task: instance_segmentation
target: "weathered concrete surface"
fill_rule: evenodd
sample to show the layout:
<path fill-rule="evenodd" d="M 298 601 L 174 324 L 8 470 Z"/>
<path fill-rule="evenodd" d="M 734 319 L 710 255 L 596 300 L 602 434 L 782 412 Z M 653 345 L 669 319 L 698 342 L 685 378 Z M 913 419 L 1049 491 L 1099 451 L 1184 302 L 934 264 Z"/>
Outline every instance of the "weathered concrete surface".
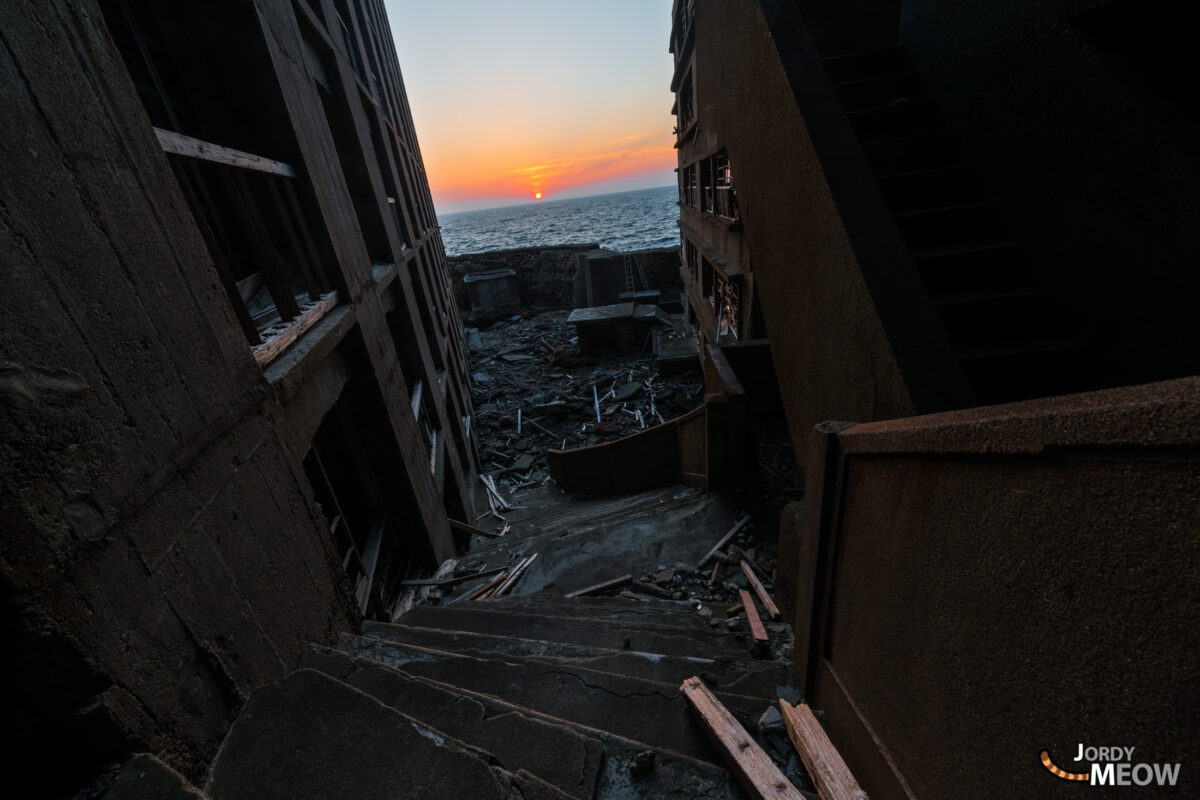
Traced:
<path fill-rule="evenodd" d="M 1179 789 L 1155 788 L 1159 796 L 1193 796 L 1199 784 L 1185 767 L 1200 757 L 1200 740 L 1191 710 L 1200 704 L 1200 644 L 1194 635 L 1200 616 L 1200 379 L 1192 379 L 856 426 L 833 436 L 839 453 L 822 480 L 838 487 L 829 513 L 808 515 L 799 553 L 814 568 L 780 573 L 796 600 L 797 634 L 810 630 L 806 660 L 796 665 L 812 705 L 825 709 L 830 735 L 872 797 L 899 797 L 897 773 L 919 798 L 986 796 L 999 784 L 1025 798 L 1057 798 L 1059 790 L 1034 756 L 1041 747 L 1065 755 L 1080 742 L 1125 741 L 1138 748 L 1134 762 L 1183 763 Z M 977 765 L 966 773 L 954 766 L 968 761 Z M 1013 762 L 1012 753 L 1026 751 L 1029 759 Z"/>
<path fill-rule="evenodd" d="M 379 661 L 410 675 L 425 677 L 504 698 L 511 702 L 590 727 L 604 729 L 649 745 L 700 759 L 713 758 L 704 734 L 692 724 L 677 684 L 668 684 L 559 664 L 541 664 L 512 658 L 466 656 L 398 643 L 344 637 L 338 647 L 357 656 Z M 747 696 L 718 693 L 730 710 L 748 720 L 771 704 L 771 700 Z"/>
<path fill-rule="evenodd" d="M 95 5 L 9 3 L 1 10 L 0 90 L 6 113 L 6 135 L 0 143 L 0 265 L 10 301 L 0 321 L 0 515 L 4 520 L 0 566 L 38 632 L 63 637 L 106 681 L 123 686 L 131 699 L 123 726 L 153 738 L 142 744 L 169 753 L 173 764 L 193 772 L 215 748 L 230 713 L 250 687 L 283 674 L 307 640 L 329 638 L 354 625 L 340 567 L 286 445 L 271 426 L 265 388 L 194 223 Z M 32 686 L 27 689 L 71 693 L 72 687 Z M 58 757 L 85 760 L 87 753 L 59 753 Z"/>
<path fill-rule="evenodd" d="M 123 765 L 117 779 L 101 796 L 105 800 L 205 800 L 209 797 L 187 782 L 184 777 L 152 755 L 141 753 L 133 756 Z"/>
<path fill-rule="evenodd" d="M 292 800 L 315 798 L 358 800 L 365 797 L 434 797 L 511 798 L 519 795 L 513 783 L 460 743 L 401 714 L 368 695 L 314 670 L 300 670 L 273 684 L 257 689 L 240 712 L 211 767 L 206 789 L 215 800 L 246 798 Z"/>
<path fill-rule="evenodd" d="M 522 492 L 519 504 L 527 508 L 507 513 L 515 531 L 502 539 L 491 541 L 473 552 L 479 559 L 506 558 L 511 553 L 538 554 L 538 558 L 512 592 L 518 596 L 539 591 L 549 582 L 554 584 L 549 591 L 563 594 L 627 572 L 640 575 L 656 571 L 659 564 L 696 563 L 737 519 L 737 510 L 731 499 L 719 494 L 706 495 L 699 490 L 676 486 L 622 498 L 592 499 L 565 496 L 552 487 Z"/>
<path fill-rule="evenodd" d="M 720 655 L 739 656 L 747 654 L 749 645 L 746 635 L 709 631 L 704 628 L 674 627 L 648 622 L 631 622 L 620 620 L 578 619 L 484 608 L 476 604 L 456 604 L 445 608 L 417 607 L 406 613 L 403 618 L 406 625 L 444 628 L 603 647 L 614 650 L 633 650 L 670 655 L 709 657 Z"/>
<path fill-rule="evenodd" d="M 470 297 L 462 278 L 467 275 L 501 269 L 511 269 L 516 272 L 522 301 L 530 308 L 572 308 L 575 291 L 576 259 L 578 255 L 598 251 L 599 244 L 584 244 L 563 244 L 455 255 L 448 258 L 449 266 L 455 276 L 455 294 L 459 308 L 465 311 L 470 309 Z M 679 274 L 678 248 L 661 248 L 635 252 L 651 287 L 667 292 L 682 290 Z"/>
<path fill-rule="evenodd" d="M 302 48 L 294 7 L 278 0 L 213 8 L 197 2 L 173 5 L 162 49 L 184 60 L 215 47 L 238 55 L 214 61 L 200 93 L 184 74 L 178 99 L 215 132 L 245 134 L 249 143 L 218 139 L 299 165 L 295 188 L 324 266 L 340 290 L 341 307 L 265 374 L 251 354 L 212 260 L 105 21 L 116 5 L 85 2 L 6 3 L 0 11 L 0 100 L 6 110 L 0 153 L 0 267 L 9 299 L 0 321 L 0 563 L 6 645 L 30 638 L 61 643 L 50 666 L 29 653 L 29 696 L 54 695 L 15 755 L 32 772 L 98 769 L 124 735 L 136 749 L 152 749 L 194 779 L 212 755 L 232 713 L 254 687 L 285 674 L 308 641 L 330 641 L 359 621 L 341 563 L 301 465 L 315 425 L 351 376 L 374 391 L 383 410 L 376 435 L 391 439 L 417 503 L 409 528 L 434 555 L 454 553 L 442 503 L 469 505 L 468 481 L 433 482 L 381 297 L 399 295 L 407 317 L 439 307 L 438 327 L 419 335 L 419 367 L 431 376 L 444 369 L 447 391 L 426 408 L 450 441 L 470 409 L 455 309 L 447 291 L 417 303 L 414 285 L 446 269 L 419 161 L 397 167 L 416 194 L 416 207 L 399 210 L 405 226 L 425 239 L 384 238 L 397 254 L 423 252 L 424 279 L 404 262 L 388 287 L 377 287 L 365 237 Z M 473 446 L 468 442 L 444 452 L 440 474 L 472 473 Z M 87 716 L 110 716 L 117 734 L 76 736 Z M 339 53 L 328 64 L 352 96 L 358 89 L 348 60 Z M 375 158 L 364 109 L 356 104 L 366 159 Z M 352 366 L 333 379 L 321 366 L 341 360 Z M 226 71 L 247 66 L 231 85 Z M 185 27 L 187 43 L 170 39 Z"/>
<path fill-rule="evenodd" d="M 605 750 L 595 788 L 595 800 L 625 800 L 631 798 L 674 800 L 684 797 L 700 800 L 722 800 L 740 795 L 735 783 L 726 771 L 712 763 L 663 750 L 649 750 L 646 743 L 626 738 L 608 730 L 592 728 L 515 704 L 503 698 L 430 679 L 396 673 L 401 681 L 421 685 L 436 696 L 451 698 L 467 703 L 477 703 L 483 707 L 488 718 L 514 714 L 577 732 L 584 736 L 601 742 Z M 312 648 L 304 653 L 305 664 L 343 680 L 351 679 L 358 669 L 379 669 L 381 663 L 365 659 L 351 659 L 345 654 L 323 648 Z"/>
<path fill-rule="evenodd" d="M 304 663 L 375 697 L 386 705 L 492 755 L 508 771 L 523 769 L 581 800 L 591 800 L 604 753 L 600 741 L 568 728 L 512 711 L 492 713 L 478 700 L 413 678 L 365 661 L 356 661 L 342 652 L 312 648 L 304 654 Z"/>
<path fill-rule="evenodd" d="M 724 146 L 735 177 L 746 247 L 753 256 L 753 271 L 784 406 L 800 463 L 807 463 L 808 430 L 823 419 L 887 419 L 971 404 L 965 381 L 838 100 L 790 4 L 719 1 L 698 6 L 695 23 L 697 130 L 680 149 L 681 165 Z M 699 213 L 683 208 L 680 220 L 692 228 L 706 224 Z M 764 147 L 764 130 L 778 146 Z"/>
<path fill-rule="evenodd" d="M 787 666 L 775 661 L 731 657 L 673 656 L 660 654 L 618 650 L 464 631 L 415 627 L 399 624 L 386 631 L 377 628 L 364 634 L 370 637 L 474 656 L 496 655 L 521 657 L 527 661 L 573 665 L 597 671 L 643 678 L 663 683 L 680 683 L 687 678 L 700 673 L 709 687 L 740 694 L 774 698 L 779 688 L 789 683 L 791 672 Z"/>

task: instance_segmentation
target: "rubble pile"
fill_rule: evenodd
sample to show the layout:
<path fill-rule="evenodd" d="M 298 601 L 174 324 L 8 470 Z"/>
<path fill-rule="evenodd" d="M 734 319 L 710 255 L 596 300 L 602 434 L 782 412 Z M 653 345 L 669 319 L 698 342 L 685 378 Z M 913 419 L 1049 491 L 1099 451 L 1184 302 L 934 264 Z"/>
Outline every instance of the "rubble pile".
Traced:
<path fill-rule="evenodd" d="M 752 521 L 744 526 L 724 548 L 716 550 L 704 565 L 678 563 L 669 566 L 662 563 L 656 572 L 636 577 L 627 585 L 603 593 L 642 600 L 647 596 L 676 601 L 695 608 L 711 627 L 732 631 L 747 631 L 748 625 L 747 614 L 740 597 L 740 591 L 753 589 L 740 564 L 745 563 L 756 576 L 763 589 L 769 593 L 773 591 L 778 554 L 776 544 L 760 541 Z M 792 653 L 791 629 L 786 623 L 771 620 L 756 599 L 756 611 L 767 630 L 770 641 L 761 647 L 762 655 L 781 660 L 790 660 Z"/>
<path fill-rule="evenodd" d="M 545 483 L 549 474 L 545 454 L 548 449 L 565 449 L 604 442 L 665 422 L 697 407 L 703 402 L 703 378 L 698 368 L 667 377 L 659 373 L 652 358 L 614 355 L 580 356 L 573 328 L 566 323 L 569 312 L 557 309 L 532 316 L 515 315 L 484 330 L 468 329 L 475 414 L 473 421 L 480 445 L 481 470 L 512 490 Z"/>

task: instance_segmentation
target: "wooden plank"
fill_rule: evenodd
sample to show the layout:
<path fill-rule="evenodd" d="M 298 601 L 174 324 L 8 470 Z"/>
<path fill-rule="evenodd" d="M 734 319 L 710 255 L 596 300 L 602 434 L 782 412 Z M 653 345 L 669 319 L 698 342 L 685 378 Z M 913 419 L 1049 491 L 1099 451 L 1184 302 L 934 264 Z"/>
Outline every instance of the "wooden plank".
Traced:
<path fill-rule="evenodd" d="M 741 568 L 751 586 L 754 590 L 768 615 L 773 620 L 777 620 L 780 616 L 780 612 L 776 605 L 759 580 L 757 576 L 746 561 L 742 560 L 740 563 Z"/>
<path fill-rule="evenodd" d="M 321 298 L 320 302 L 308 309 L 295 319 L 283 330 L 262 344 L 251 348 L 256 362 L 261 366 L 266 366 L 324 317 L 337 303 L 338 293 L 334 291 Z"/>
<path fill-rule="evenodd" d="M 788 735 L 812 779 L 822 800 L 867 800 L 867 795 L 857 783 L 846 764 L 807 704 L 794 706 L 781 699 L 779 704 Z"/>
<path fill-rule="evenodd" d="M 403 580 L 399 582 L 399 585 L 409 587 L 415 586 L 442 587 L 455 585 L 480 578 L 490 577 L 505 571 L 505 567 L 480 571 L 475 573 L 458 577 L 454 577 L 443 579 L 432 578 L 426 579 Z"/>
<path fill-rule="evenodd" d="M 683 681 L 681 690 L 706 733 L 722 754 L 748 795 L 756 800 L 804 800 L 802 796 L 764 751 L 702 682 L 699 677 L 694 676 Z"/>
<path fill-rule="evenodd" d="M 372 520 L 367 542 L 363 552 L 362 559 L 365 569 L 365 573 L 360 579 L 356 588 L 356 594 L 360 607 L 360 612 L 365 615 L 369 606 L 374 585 L 374 576 L 382 546 L 383 534 L 386 523 L 385 518 L 379 517 Z"/>
<path fill-rule="evenodd" d="M 451 527 L 470 534 L 492 539 L 499 538 L 505 534 L 502 533 L 488 532 L 472 525 L 452 519 L 448 518 L 448 522 Z"/>
<path fill-rule="evenodd" d="M 238 168 L 247 169 L 290 178 L 297 177 L 294 168 L 288 164 L 212 143 L 156 127 L 155 132 L 163 151 L 180 156 Z"/>
<path fill-rule="evenodd" d="M 742 606 L 745 611 L 749 627 L 751 631 L 753 638 L 756 643 L 764 643 L 769 641 L 768 635 L 760 618 L 756 607 L 751 596 L 747 590 L 739 589 L 739 595 Z"/>
<path fill-rule="evenodd" d="M 710 550 L 697 565 L 697 568 L 702 567 L 738 533 L 751 519 L 751 515 L 747 514 L 735 523 L 735 524 Z"/>
<path fill-rule="evenodd" d="M 466 601 L 480 599 L 509 577 L 507 572 L 502 572 L 497 577 L 483 584 L 460 599 Z"/>
<path fill-rule="evenodd" d="M 451 576 L 458 563 L 458 559 L 446 559 L 439 567 L 432 577 L 433 580 L 443 580 Z M 422 602 L 427 601 L 429 596 L 429 592 L 433 587 L 429 585 L 425 585 L 419 591 L 419 596 Z"/>
<path fill-rule="evenodd" d="M 564 596 L 571 598 L 583 596 L 607 589 L 613 588 L 623 585 L 633 580 L 632 574 L 627 574 L 591 586 L 568 593 Z"/>
<path fill-rule="evenodd" d="M 508 593 L 513 588 L 523 575 L 524 573 L 537 557 L 539 553 L 535 553 L 520 562 L 512 571 L 509 576 L 490 596 L 501 596 Z"/>
<path fill-rule="evenodd" d="M 415 592 L 410 590 L 398 602 L 392 614 L 390 622 L 395 622 L 401 616 L 413 607 L 415 600 Z"/>

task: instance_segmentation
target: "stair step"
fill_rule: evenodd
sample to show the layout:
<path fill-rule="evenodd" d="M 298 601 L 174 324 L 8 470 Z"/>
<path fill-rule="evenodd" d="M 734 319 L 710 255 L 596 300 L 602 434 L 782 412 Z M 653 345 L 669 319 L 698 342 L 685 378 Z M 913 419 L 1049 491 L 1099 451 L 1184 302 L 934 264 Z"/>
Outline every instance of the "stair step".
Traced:
<path fill-rule="evenodd" d="M 495 770 L 480 754 L 441 732 L 425 726 L 352 687 L 315 670 L 301 669 L 254 691 L 234 721 L 212 765 L 205 788 L 214 800 L 318 800 L 361 800 L 367 786 L 372 796 L 494 798 L 502 800 L 518 792 L 526 796 L 565 797 L 532 777 Z"/>
<path fill-rule="evenodd" d="M 930 100 L 919 100 L 875 108 L 849 112 L 847 116 L 860 142 L 867 143 L 890 140 L 898 138 L 938 132 L 941 124 L 937 104 Z"/>
<path fill-rule="evenodd" d="M 206 800 L 209 796 L 201 792 L 189 783 L 186 778 L 151 754 L 139 753 L 131 756 L 122 766 L 115 780 L 102 794 L 103 800 Z"/>
<path fill-rule="evenodd" d="M 579 800 L 592 799 L 604 752 L 600 741 L 571 729 L 511 711 L 490 714 L 481 702 L 410 678 L 382 666 L 365 667 L 341 651 L 312 647 L 302 657 L 302 666 L 314 668 L 370 695 L 387 705 L 459 740 L 494 755 L 509 770 L 524 769 Z"/>
<path fill-rule="evenodd" d="M 500 604 L 533 608 L 551 609 L 553 613 L 561 613 L 574 614 L 582 608 L 581 614 L 587 614 L 596 609 L 612 609 L 641 614 L 652 612 L 663 612 L 669 615 L 682 610 L 690 610 L 694 602 L 673 600 L 642 596 L 635 600 L 622 596 L 584 596 L 569 598 L 564 595 L 546 591 L 542 591 L 524 595 L 510 595 L 499 598 L 477 601 L 482 604 Z"/>
<path fill-rule="evenodd" d="M 673 601 L 660 601 L 662 605 L 650 606 L 622 598 L 616 598 L 619 604 L 597 605 L 581 603 L 582 598 L 561 598 L 560 602 L 532 601 L 526 599 L 540 595 L 508 596 L 495 599 L 455 603 L 454 608 L 462 610 L 476 610 L 537 616 L 547 616 L 557 619 L 594 620 L 611 623 L 627 623 L 639 626 L 706 631 L 710 628 L 705 619 L 696 612 L 694 605 Z"/>
<path fill-rule="evenodd" d="M 1003 228 L 995 205 L 987 203 L 971 203 L 896 214 L 895 219 L 902 235 L 911 251 L 941 250 L 972 246 L 996 241 Z"/>
<path fill-rule="evenodd" d="M 977 294 L 986 292 L 1011 290 L 1031 285 L 1030 271 L 1020 246 L 1010 242 L 994 242 L 978 246 L 913 252 L 913 261 L 925 284 L 936 300 L 940 296 Z"/>
<path fill-rule="evenodd" d="M 963 165 L 954 165 L 936 169 L 877 177 L 877 181 L 892 213 L 900 213 L 970 203 L 981 199 L 981 190 L 977 177 L 970 167 Z"/>
<path fill-rule="evenodd" d="M 527 660 L 467 656 L 394 642 L 344 636 L 337 647 L 352 656 L 369 658 L 410 675 L 429 678 L 493 696 L 546 713 L 703 760 L 713 758 L 709 743 L 690 719 L 679 686 L 559 664 L 543 664 Z M 767 699 L 721 692 L 717 694 L 747 726 L 772 703 Z"/>
<path fill-rule="evenodd" d="M 910 70 L 910 61 L 907 53 L 903 47 L 895 46 L 877 50 L 865 51 L 826 58 L 822 62 L 831 81 L 835 84 L 868 79 L 889 74 L 906 72 Z"/>
<path fill-rule="evenodd" d="M 775 700 L 793 676 L 787 665 L 776 661 L 744 659 L 705 659 L 605 649 L 478 633 L 410 627 L 400 623 L 378 631 L 379 626 L 364 626 L 365 636 L 450 652 L 487 657 L 517 657 L 540 663 L 556 663 L 675 684 L 698 673 L 711 688 Z"/>
<path fill-rule="evenodd" d="M 923 92 L 919 75 L 913 72 L 908 72 L 834 84 L 834 88 L 846 111 L 855 111 L 886 106 L 897 103 L 922 99 Z"/>
<path fill-rule="evenodd" d="M 630 796 L 654 800 L 680 797 L 679 792 L 686 789 L 689 796 L 704 800 L 719 800 L 741 796 L 728 773 L 713 763 L 661 749 L 655 750 L 647 743 L 621 736 L 609 730 L 594 728 L 512 703 L 504 699 L 433 679 L 411 675 L 365 658 L 353 659 L 346 654 L 319 647 L 310 647 L 303 657 L 304 666 L 332 671 L 336 678 L 353 680 L 358 671 L 382 671 L 395 677 L 390 682 L 375 673 L 358 681 L 379 692 L 381 697 L 405 683 L 411 692 L 429 691 L 428 697 L 484 707 L 485 719 L 514 714 L 573 732 L 602 743 L 604 749 L 594 795 L 597 800 L 622 800 Z M 633 766 L 648 751 L 654 751 L 653 769 L 645 770 Z"/>
<path fill-rule="evenodd" d="M 462 609 L 451 607 L 416 607 L 402 617 L 406 625 L 449 630 L 458 630 L 604 648 L 689 657 L 714 658 L 722 656 L 743 657 L 750 653 L 751 641 L 745 633 L 734 634 L 650 623 L 574 619 L 551 616 L 475 609 Z"/>
<path fill-rule="evenodd" d="M 952 134 L 942 131 L 915 135 L 902 136 L 891 139 L 867 142 L 861 146 L 874 175 L 886 175 L 923 171 L 950 166 L 961 162 L 957 138 Z"/>

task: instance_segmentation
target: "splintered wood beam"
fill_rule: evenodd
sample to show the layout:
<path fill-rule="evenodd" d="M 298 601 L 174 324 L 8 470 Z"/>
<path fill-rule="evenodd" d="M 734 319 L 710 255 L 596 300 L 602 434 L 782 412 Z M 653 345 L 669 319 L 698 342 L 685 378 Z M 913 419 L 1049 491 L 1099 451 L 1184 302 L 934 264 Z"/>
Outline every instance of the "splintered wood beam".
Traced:
<path fill-rule="evenodd" d="M 735 524 L 712 548 L 697 565 L 697 568 L 702 567 L 736 535 L 751 519 L 751 515 L 747 514 L 735 523 Z"/>
<path fill-rule="evenodd" d="M 508 593 L 516 584 L 521 578 L 528 568 L 539 555 L 535 553 L 520 562 L 512 571 L 509 576 L 490 596 L 494 597 L 498 597 Z"/>
<path fill-rule="evenodd" d="M 800 793 L 718 699 L 714 696 L 696 675 L 683 681 L 681 690 L 706 733 L 722 754 L 748 795 L 756 800 L 804 800 Z"/>
<path fill-rule="evenodd" d="M 503 572 L 496 577 L 478 587 L 468 594 L 460 599 L 466 601 L 481 599 L 508 577 L 508 572 Z"/>
<path fill-rule="evenodd" d="M 337 303 L 338 293 L 334 291 L 326 295 L 317 303 L 297 317 L 283 330 L 260 345 L 251 348 L 254 357 L 259 366 L 264 366 L 272 361 L 324 317 Z"/>
<path fill-rule="evenodd" d="M 781 699 L 779 704 L 788 735 L 814 783 L 822 800 L 868 800 L 867 794 L 863 791 L 807 704 L 792 705 Z"/>
<path fill-rule="evenodd" d="M 232 167 L 247 169 L 290 178 L 294 178 L 297 174 L 291 165 L 234 149 L 211 143 L 175 132 L 155 127 L 155 133 L 164 152 L 184 157 Z"/>
<path fill-rule="evenodd" d="M 566 594 L 566 598 L 573 598 L 587 595 L 626 584 L 634 579 L 631 573 L 615 578 L 581 589 Z"/>
<path fill-rule="evenodd" d="M 433 588 L 451 586 L 481 578 L 491 577 L 505 571 L 505 568 L 496 568 L 462 576 L 442 579 L 435 578 L 423 579 L 401 580 L 398 585 L 405 587 L 418 587 L 427 586 Z"/>
<path fill-rule="evenodd" d="M 447 519 L 450 527 L 470 534 L 488 538 L 500 538 L 503 534 L 501 533 L 489 532 L 472 525 L 452 519 Z"/>
<path fill-rule="evenodd" d="M 395 609 L 392 614 L 390 621 L 394 623 L 398 618 L 408 611 L 412 609 L 415 601 L 415 592 L 410 590 L 398 601 Z"/>
<path fill-rule="evenodd" d="M 752 636 L 756 643 L 769 641 L 768 635 L 760 619 L 755 605 L 751 596 L 747 590 L 739 589 L 739 596 L 741 600 L 741 604 L 746 614 L 747 620 Z"/>
<path fill-rule="evenodd" d="M 748 563 L 743 559 L 740 563 L 741 568 L 747 579 L 771 620 L 778 620 L 780 616 L 780 611 Z"/>

